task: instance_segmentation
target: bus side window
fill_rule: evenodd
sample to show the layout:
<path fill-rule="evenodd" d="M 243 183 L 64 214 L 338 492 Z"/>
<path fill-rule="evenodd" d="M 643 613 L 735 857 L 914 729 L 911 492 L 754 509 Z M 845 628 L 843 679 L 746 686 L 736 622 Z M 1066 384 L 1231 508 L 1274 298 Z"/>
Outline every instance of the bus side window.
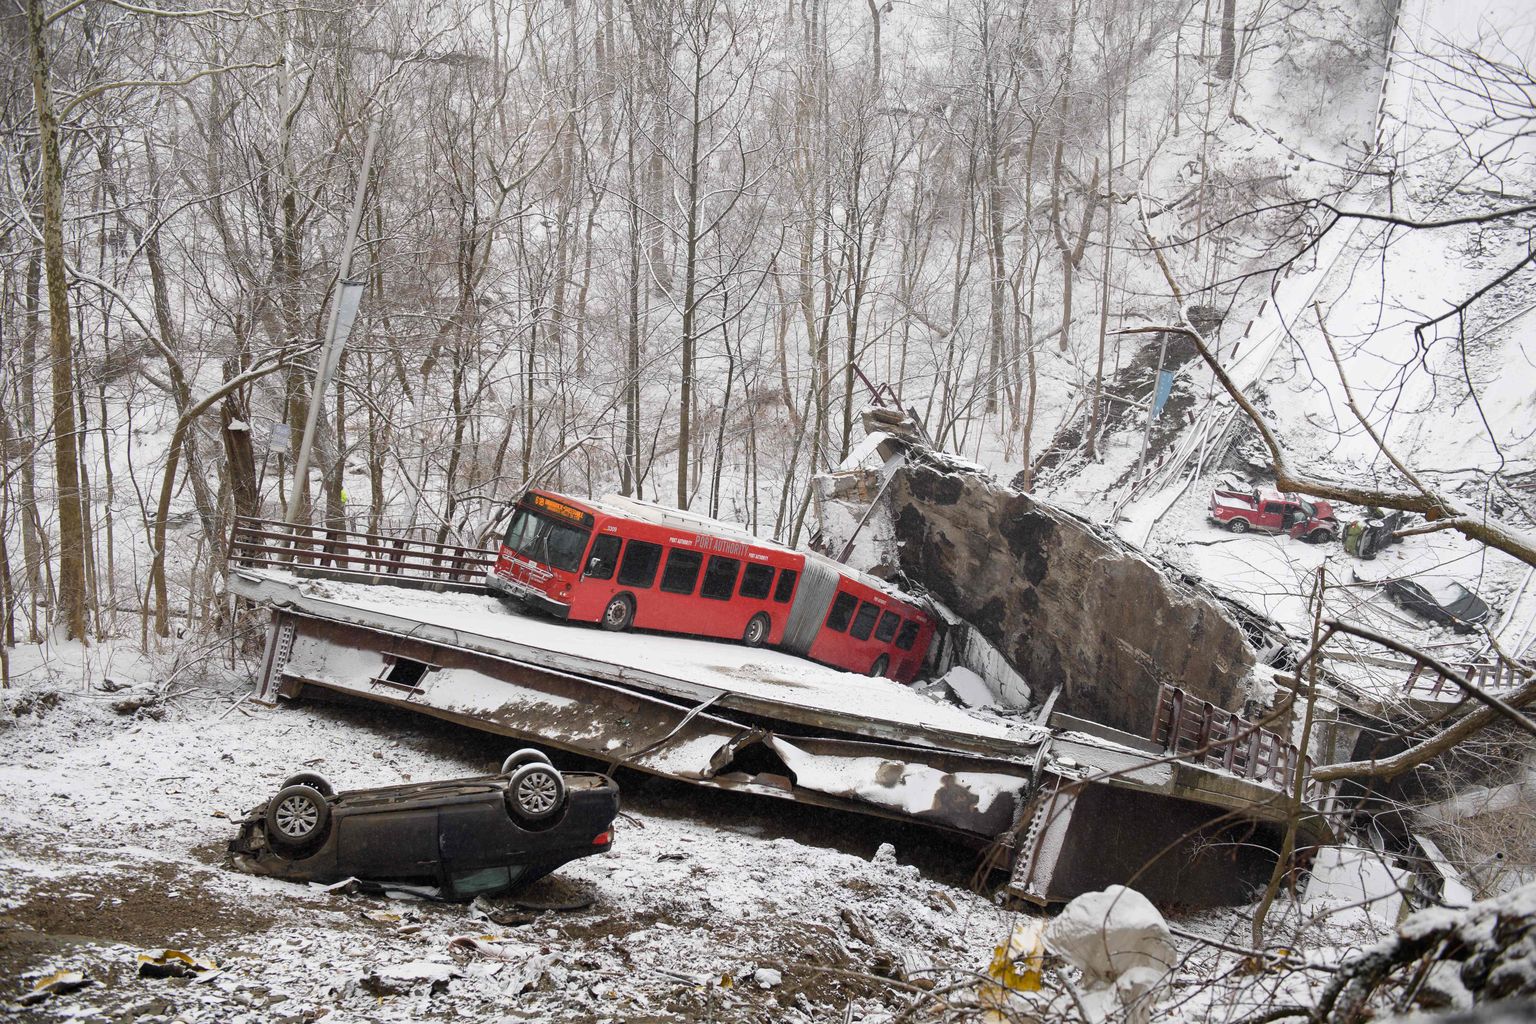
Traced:
<path fill-rule="evenodd" d="M 843 632 L 847 629 L 858 600 L 845 592 L 839 592 L 834 601 L 826 622 L 826 629 L 838 632 Z"/>
<path fill-rule="evenodd" d="M 778 582 L 774 594 L 774 601 L 778 603 L 788 603 L 793 593 L 798 574 L 795 570 L 785 569 L 780 572 Z"/>
<path fill-rule="evenodd" d="M 618 563 L 621 541 L 619 537 L 610 535 L 601 535 L 595 540 L 589 553 L 585 576 L 589 578 L 606 580 L 612 578 Z"/>
<path fill-rule="evenodd" d="M 659 588 L 666 592 L 681 594 L 691 594 L 697 581 L 702 560 L 702 555 L 696 551 L 678 548 L 672 548 L 669 552 Z"/>
<path fill-rule="evenodd" d="M 855 639 L 862 640 L 868 639 L 879 615 L 880 610 L 877 605 L 870 602 L 863 602 L 859 608 L 849 632 Z"/>
<path fill-rule="evenodd" d="M 889 643 L 895 635 L 901 620 L 899 615 L 891 611 L 886 611 L 881 616 L 875 631 L 875 639 L 882 643 Z"/>
<path fill-rule="evenodd" d="M 661 545 L 631 539 L 627 544 L 617 580 L 620 585 L 638 588 L 648 588 L 652 585 L 660 562 Z"/>
<path fill-rule="evenodd" d="M 740 560 L 719 556 L 710 556 L 700 589 L 700 597 L 721 600 L 730 600 L 741 565 Z"/>
<path fill-rule="evenodd" d="M 739 593 L 741 597 L 752 599 L 766 599 L 771 591 L 775 572 L 774 567 L 750 562 L 746 567 L 742 577 Z"/>
<path fill-rule="evenodd" d="M 894 643 L 899 650 L 907 651 L 913 648 L 921 627 L 917 620 L 907 620 L 902 625 Z"/>

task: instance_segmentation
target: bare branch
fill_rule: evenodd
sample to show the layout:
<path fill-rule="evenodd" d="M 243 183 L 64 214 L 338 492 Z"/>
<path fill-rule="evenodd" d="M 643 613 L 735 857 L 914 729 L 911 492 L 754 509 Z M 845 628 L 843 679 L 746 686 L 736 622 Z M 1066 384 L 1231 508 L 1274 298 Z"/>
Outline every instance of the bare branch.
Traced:
<path fill-rule="evenodd" d="M 1319 201 L 1316 205 L 1331 212 L 1337 217 L 1379 222 L 1414 229 L 1436 229 L 1455 226 L 1486 223 L 1536 211 L 1536 202 L 1504 209 L 1443 219 L 1423 221 L 1389 214 L 1380 214 L 1367 211 L 1342 210 L 1328 203 Z"/>
<path fill-rule="evenodd" d="M 131 13 L 178 19 L 186 19 L 204 17 L 246 18 L 252 16 L 250 11 L 218 7 L 179 11 L 137 5 L 118 0 L 100 0 L 105 4 Z M 73 0 L 46 17 L 45 24 L 50 25 L 85 4 L 89 0 Z"/>
<path fill-rule="evenodd" d="M 172 88 L 184 86 L 215 74 L 248 69 L 270 69 L 278 66 L 278 61 L 268 63 L 251 63 L 232 65 L 205 69 L 180 80 L 131 80 L 105 83 L 80 93 L 62 109 L 59 116 L 61 120 L 67 119 L 77 106 L 106 92 L 114 89 L 158 86 Z"/>

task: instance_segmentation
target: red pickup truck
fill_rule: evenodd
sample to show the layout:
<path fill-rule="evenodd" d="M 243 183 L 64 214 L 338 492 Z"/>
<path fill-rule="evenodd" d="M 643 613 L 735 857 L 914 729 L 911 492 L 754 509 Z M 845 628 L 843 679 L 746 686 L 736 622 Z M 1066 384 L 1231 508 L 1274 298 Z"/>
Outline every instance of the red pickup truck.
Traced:
<path fill-rule="evenodd" d="M 1273 533 L 1288 533 L 1291 537 L 1318 544 L 1338 536 L 1339 526 L 1329 502 L 1310 501 L 1296 494 L 1280 492 L 1270 488 L 1248 489 L 1231 489 L 1217 488 L 1212 491 L 1208 518 L 1235 533 L 1257 530 Z"/>

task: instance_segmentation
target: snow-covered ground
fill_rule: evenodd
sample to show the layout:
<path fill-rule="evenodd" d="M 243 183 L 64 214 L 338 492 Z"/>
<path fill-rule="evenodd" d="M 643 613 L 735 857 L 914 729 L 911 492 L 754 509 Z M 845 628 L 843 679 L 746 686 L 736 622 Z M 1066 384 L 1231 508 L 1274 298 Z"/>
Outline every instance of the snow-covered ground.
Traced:
<path fill-rule="evenodd" d="M 479 1020 L 842 1019 L 851 1005 L 855 1020 L 895 1003 L 901 991 L 870 972 L 893 973 L 905 954 L 931 960 L 944 975 L 982 971 L 1013 917 L 965 888 L 976 853 L 933 833 L 880 821 L 626 777 L 625 807 L 612 853 L 570 864 L 519 898 L 525 903 L 587 904 L 576 910 L 530 911 L 515 900 L 494 901 L 492 920 L 472 907 L 347 895 L 238 873 L 225 866 L 223 850 L 238 818 L 295 770 L 316 769 L 344 788 L 479 774 L 497 764 L 512 742 L 402 713 L 307 703 L 267 709 L 245 700 L 245 680 L 172 682 L 164 699 L 124 715 L 113 706 L 159 691 L 150 679 L 109 694 L 37 667 L 23 673 L 27 685 L 0 700 L 0 964 L 1 1000 L 13 999 L 30 976 L 75 969 L 97 984 L 31 1011 L 50 1020 L 312 1021 L 324 1009 L 337 1022 L 462 1018 Z M 221 973 L 201 983 L 134 977 L 137 953 L 166 947 L 216 960 Z M 454 951 L 451 938 L 477 936 L 509 959 Z M 753 979 L 759 968 L 780 972 L 782 983 L 768 988 Z"/>

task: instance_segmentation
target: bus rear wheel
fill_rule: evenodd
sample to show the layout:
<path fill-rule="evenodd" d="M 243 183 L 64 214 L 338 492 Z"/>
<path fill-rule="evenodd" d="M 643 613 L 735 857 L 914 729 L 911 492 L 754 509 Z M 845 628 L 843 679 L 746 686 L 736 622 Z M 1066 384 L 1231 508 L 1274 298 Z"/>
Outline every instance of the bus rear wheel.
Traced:
<path fill-rule="evenodd" d="M 889 664 L 888 657 L 882 653 L 874 662 L 870 670 L 869 675 L 873 677 L 881 677 L 885 675 Z"/>
<path fill-rule="evenodd" d="M 634 600 L 627 595 L 622 594 L 613 598 L 606 607 L 601 620 L 601 625 L 603 629 L 611 631 L 625 631 L 632 625 L 634 614 Z"/>
<path fill-rule="evenodd" d="M 771 624 L 769 617 L 764 613 L 760 612 L 752 617 L 748 623 L 743 635 L 743 643 L 749 647 L 760 647 L 765 641 L 770 632 Z"/>

